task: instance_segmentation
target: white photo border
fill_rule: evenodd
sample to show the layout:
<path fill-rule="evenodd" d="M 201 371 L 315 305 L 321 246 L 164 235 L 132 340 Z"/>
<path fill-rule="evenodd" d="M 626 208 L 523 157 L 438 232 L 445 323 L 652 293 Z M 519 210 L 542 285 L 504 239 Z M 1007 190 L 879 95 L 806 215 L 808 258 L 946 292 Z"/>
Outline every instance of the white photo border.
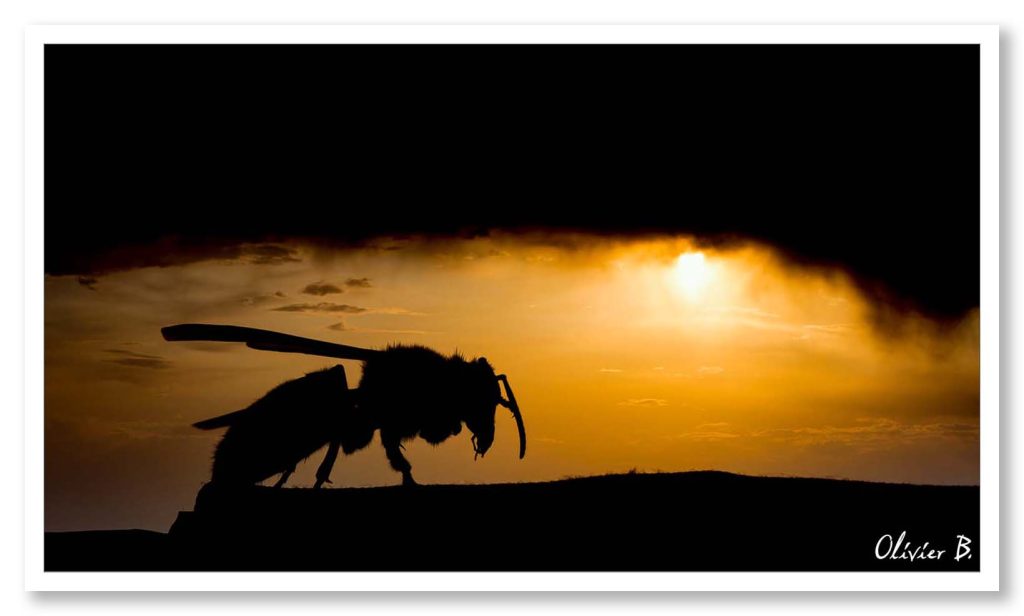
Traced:
<path fill-rule="evenodd" d="M 192 590 L 273 591 L 514 591 L 797 591 L 801 590 L 944 591 L 998 591 L 1000 578 L 999 475 L 999 35 L 998 26 L 863 26 L 467 25 L 349 26 L 31 26 L 25 32 L 25 388 L 25 590 L 38 591 Z M 441 44 L 588 44 L 976 44 L 980 46 L 980 199 L 981 267 L 980 526 L 981 564 L 977 572 L 363 572 L 44 572 L 44 454 L 44 370 L 43 63 L 44 44 L 101 44 Z"/>

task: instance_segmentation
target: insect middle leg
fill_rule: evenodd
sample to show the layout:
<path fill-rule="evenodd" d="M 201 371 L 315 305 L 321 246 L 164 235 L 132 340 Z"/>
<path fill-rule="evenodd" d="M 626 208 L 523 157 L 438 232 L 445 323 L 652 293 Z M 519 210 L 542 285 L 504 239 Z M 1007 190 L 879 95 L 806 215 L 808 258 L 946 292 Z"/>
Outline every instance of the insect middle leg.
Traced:
<path fill-rule="evenodd" d="M 330 476 L 333 466 L 338 456 L 340 445 L 340 441 L 335 440 L 330 442 L 326 455 L 316 473 L 316 481 L 313 488 L 320 488 L 324 482 L 331 483 Z"/>
<path fill-rule="evenodd" d="M 411 474 L 411 465 L 401 452 L 401 448 L 400 439 L 385 435 L 382 431 L 382 443 L 384 446 L 387 457 L 393 469 L 402 473 L 404 486 L 413 486 L 417 485 Z"/>

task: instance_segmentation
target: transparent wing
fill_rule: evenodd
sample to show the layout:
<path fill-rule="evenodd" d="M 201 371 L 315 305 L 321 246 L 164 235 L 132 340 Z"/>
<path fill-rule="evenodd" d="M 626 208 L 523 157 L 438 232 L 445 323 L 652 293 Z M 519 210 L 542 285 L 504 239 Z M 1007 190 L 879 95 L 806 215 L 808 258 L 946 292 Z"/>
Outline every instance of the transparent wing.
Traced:
<path fill-rule="evenodd" d="M 366 360 L 381 353 L 380 351 L 333 343 L 255 328 L 226 325 L 200 324 L 181 324 L 162 328 L 161 332 L 166 341 L 195 341 L 240 342 L 251 348 L 259 350 L 304 354 L 343 359 Z"/>

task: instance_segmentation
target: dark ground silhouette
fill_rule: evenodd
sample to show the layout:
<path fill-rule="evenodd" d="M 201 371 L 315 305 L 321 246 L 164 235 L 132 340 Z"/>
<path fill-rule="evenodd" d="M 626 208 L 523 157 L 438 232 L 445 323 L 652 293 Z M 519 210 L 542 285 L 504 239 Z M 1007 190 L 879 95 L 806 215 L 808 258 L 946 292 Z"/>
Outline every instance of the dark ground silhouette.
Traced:
<path fill-rule="evenodd" d="M 257 487 L 222 488 L 208 483 L 198 494 L 194 512 L 182 512 L 167 534 L 140 530 L 46 533 L 45 566 L 48 571 L 117 570 L 476 570 L 895 570 L 979 570 L 979 491 L 977 487 L 888 484 L 821 479 L 751 477 L 711 471 L 684 473 L 611 475 L 540 483 L 359 488 L 321 490 Z M 904 532 L 913 549 L 928 540 L 930 549 L 947 550 L 938 560 L 877 560 L 875 545 L 886 533 L 896 539 Z M 954 561 L 958 534 L 971 538 L 972 558 Z"/>

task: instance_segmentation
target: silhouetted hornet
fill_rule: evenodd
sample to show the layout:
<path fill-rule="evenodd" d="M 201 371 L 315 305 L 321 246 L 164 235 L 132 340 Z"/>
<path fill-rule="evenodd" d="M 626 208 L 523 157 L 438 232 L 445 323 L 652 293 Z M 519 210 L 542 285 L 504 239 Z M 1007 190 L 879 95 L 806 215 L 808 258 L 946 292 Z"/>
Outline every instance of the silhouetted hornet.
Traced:
<path fill-rule="evenodd" d="M 329 477 L 340 447 L 347 455 L 367 446 L 378 429 L 391 467 L 402 474 L 404 485 L 414 485 L 410 464 L 402 454 L 402 442 L 419 436 L 435 445 L 460 432 L 463 422 L 471 432 L 475 457 L 484 455 L 494 440 L 496 406 L 500 404 L 510 410 L 518 426 L 520 459 L 525 456 L 526 438 L 522 416 L 506 376 L 497 374 L 484 357 L 468 361 L 457 353 L 448 357 L 422 346 L 394 345 L 382 350 L 370 350 L 247 327 L 195 324 L 186 324 L 162 328 L 164 340 L 241 342 L 254 349 L 313 355 L 363 361 L 363 372 L 358 389 L 349 389 L 344 369 L 340 364 L 281 384 L 245 409 L 193 424 L 202 430 L 229 427 L 214 453 L 212 476 L 213 482 L 254 484 L 280 473 L 276 487 L 283 485 L 299 463 L 327 444 L 328 451 L 316 474 L 315 488 L 330 482 Z M 503 383 L 507 399 L 502 396 L 498 383 Z"/>

